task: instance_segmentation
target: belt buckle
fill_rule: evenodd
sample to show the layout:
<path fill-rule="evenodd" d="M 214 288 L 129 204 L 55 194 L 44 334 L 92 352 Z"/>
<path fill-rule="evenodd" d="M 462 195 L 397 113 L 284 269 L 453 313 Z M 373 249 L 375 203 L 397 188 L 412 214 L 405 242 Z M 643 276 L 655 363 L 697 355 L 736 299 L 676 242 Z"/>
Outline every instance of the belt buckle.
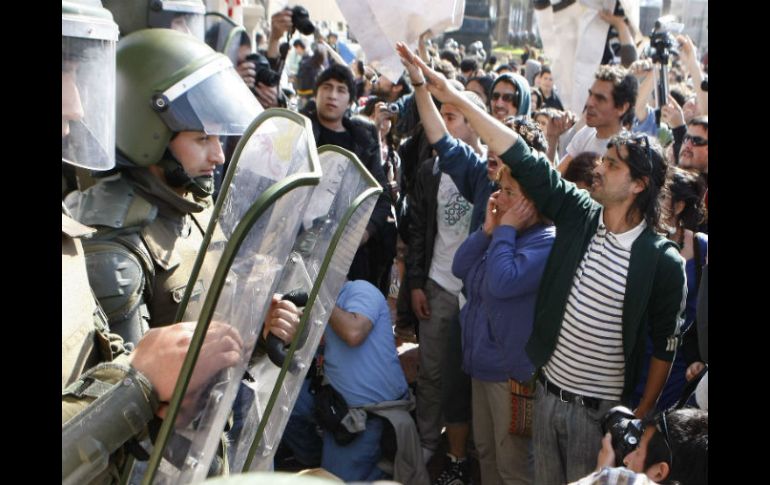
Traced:
<path fill-rule="evenodd" d="M 565 400 L 563 397 L 563 389 L 559 388 L 559 397 L 561 401 L 561 402 L 566 403 L 571 403 L 571 401 Z"/>

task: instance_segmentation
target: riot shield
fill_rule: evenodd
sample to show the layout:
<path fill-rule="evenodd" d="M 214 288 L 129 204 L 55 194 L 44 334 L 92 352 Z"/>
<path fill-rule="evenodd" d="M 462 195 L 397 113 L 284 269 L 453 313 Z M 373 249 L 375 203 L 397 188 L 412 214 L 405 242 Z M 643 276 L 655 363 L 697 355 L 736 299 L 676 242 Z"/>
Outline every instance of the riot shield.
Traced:
<path fill-rule="evenodd" d="M 320 184 L 314 188 L 311 202 L 303 216 L 302 224 L 289 261 L 277 289 L 280 294 L 298 290 L 309 294 L 296 336 L 282 359 L 281 369 L 264 359 L 249 368 L 255 382 L 243 383 L 248 397 L 244 398 L 245 418 L 236 436 L 231 435 L 230 467 L 233 473 L 251 470 L 271 470 L 274 455 L 333 308 L 379 195 L 383 190 L 353 153 L 335 146 L 326 145 L 318 150 L 323 174 Z"/>
<path fill-rule="evenodd" d="M 288 259 L 314 186 L 319 182 L 321 173 L 310 122 L 307 118 L 284 109 L 270 109 L 259 115 L 246 131 L 236 149 L 189 281 L 202 281 L 202 285 L 188 284 L 175 320 L 197 320 L 197 326 L 167 413 L 155 443 L 142 483 L 186 483 L 202 481 L 207 475 L 248 361 L 252 354 L 272 297 Z M 213 375 L 203 392 L 186 393 L 195 370 L 202 372 L 206 363 L 197 361 L 208 327 L 214 321 L 234 328 L 244 342 L 242 362 Z M 184 399 L 184 412 L 180 413 Z"/>

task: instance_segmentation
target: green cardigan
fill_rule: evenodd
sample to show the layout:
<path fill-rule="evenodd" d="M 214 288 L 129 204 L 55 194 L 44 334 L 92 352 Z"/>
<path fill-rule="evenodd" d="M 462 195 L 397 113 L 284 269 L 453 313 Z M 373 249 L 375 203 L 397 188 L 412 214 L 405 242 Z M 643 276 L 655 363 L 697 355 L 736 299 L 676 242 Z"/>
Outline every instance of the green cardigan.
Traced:
<path fill-rule="evenodd" d="M 579 189 L 572 183 L 562 178 L 544 155 L 530 149 L 519 136 L 516 143 L 500 157 L 510 167 L 513 176 L 529 195 L 540 212 L 555 223 L 557 232 L 555 241 L 543 275 L 536 305 L 534 329 L 526 347 L 527 353 L 538 370 L 548 362 L 556 346 L 568 297 L 576 271 L 598 226 L 602 206 L 591 198 L 587 191 Z M 651 336 L 653 344 L 653 356 L 663 361 L 672 361 L 678 344 L 680 326 L 683 321 L 686 297 L 685 263 L 675 244 L 647 227 L 632 245 L 623 310 L 623 345 L 625 360 L 625 381 L 621 401 L 627 402 L 638 381 L 645 352 L 647 333 Z"/>

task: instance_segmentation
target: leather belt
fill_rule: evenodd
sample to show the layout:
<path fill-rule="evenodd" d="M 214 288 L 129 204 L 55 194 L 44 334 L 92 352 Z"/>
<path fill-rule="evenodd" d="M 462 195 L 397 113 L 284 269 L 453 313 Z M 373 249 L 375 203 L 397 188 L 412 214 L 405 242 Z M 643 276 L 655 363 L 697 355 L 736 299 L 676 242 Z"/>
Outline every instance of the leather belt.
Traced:
<path fill-rule="evenodd" d="M 547 380 L 543 372 L 541 373 L 538 378 L 547 391 L 559 397 L 562 402 L 569 403 L 576 403 L 593 410 L 597 410 L 601 404 L 603 400 L 598 398 L 582 396 L 560 388 L 560 387 Z"/>

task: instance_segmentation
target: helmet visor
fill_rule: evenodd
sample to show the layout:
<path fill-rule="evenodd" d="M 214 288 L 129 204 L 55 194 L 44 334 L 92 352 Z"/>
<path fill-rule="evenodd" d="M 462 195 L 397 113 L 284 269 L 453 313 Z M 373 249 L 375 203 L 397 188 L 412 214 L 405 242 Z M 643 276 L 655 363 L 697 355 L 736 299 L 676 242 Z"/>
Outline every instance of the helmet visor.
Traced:
<path fill-rule="evenodd" d="M 95 170 L 107 170 L 115 166 L 115 162 L 116 56 L 116 40 L 62 36 L 62 160 L 70 164 Z"/>
<path fill-rule="evenodd" d="M 202 131 L 208 134 L 224 136 L 241 135 L 263 108 L 238 75 L 229 59 L 224 56 L 217 56 L 216 61 L 209 63 L 154 97 L 153 105 L 171 131 L 175 132 L 184 131 Z"/>
<path fill-rule="evenodd" d="M 204 42 L 205 24 L 205 7 L 201 4 L 196 4 L 195 2 L 175 1 L 164 0 L 160 10 L 150 10 L 148 19 L 150 28 L 167 28 L 179 31 L 193 36 Z"/>

